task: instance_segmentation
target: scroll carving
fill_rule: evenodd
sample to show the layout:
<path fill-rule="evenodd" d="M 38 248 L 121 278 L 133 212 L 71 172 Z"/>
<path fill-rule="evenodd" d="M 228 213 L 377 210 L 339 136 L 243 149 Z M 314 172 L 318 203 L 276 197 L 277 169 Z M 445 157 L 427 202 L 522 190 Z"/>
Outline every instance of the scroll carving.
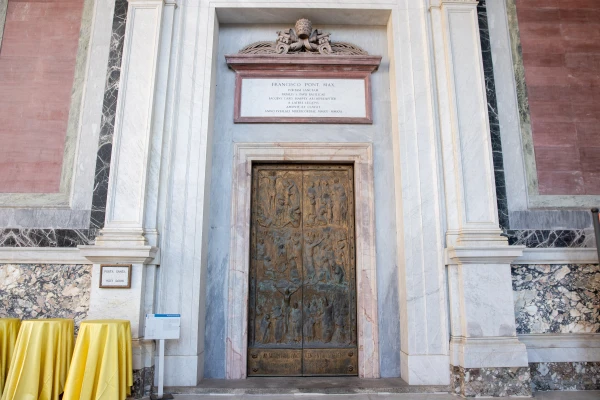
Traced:
<path fill-rule="evenodd" d="M 334 43 L 330 40 L 330 33 L 326 33 L 319 29 L 313 29 L 311 21 L 307 19 L 300 19 L 296 23 L 294 28 L 291 28 L 286 31 L 277 31 L 278 36 L 275 42 L 264 41 L 252 43 L 238 52 L 241 54 L 281 54 L 279 55 L 310 53 L 328 55 L 369 55 L 366 51 L 353 44 L 344 42 Z"/>

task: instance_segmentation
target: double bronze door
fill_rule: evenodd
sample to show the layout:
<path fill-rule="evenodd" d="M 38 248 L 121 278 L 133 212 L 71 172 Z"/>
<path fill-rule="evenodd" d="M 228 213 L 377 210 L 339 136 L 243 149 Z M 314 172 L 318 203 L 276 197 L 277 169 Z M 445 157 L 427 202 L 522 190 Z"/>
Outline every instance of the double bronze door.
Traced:
<path fill-rule="evenodd" d="M 249 314 L 248 376 L 304 376 L 327 375 L 357 375 L 356 308 L 353 167 L 349 165 L 264 164 L 253 166 Z"/>

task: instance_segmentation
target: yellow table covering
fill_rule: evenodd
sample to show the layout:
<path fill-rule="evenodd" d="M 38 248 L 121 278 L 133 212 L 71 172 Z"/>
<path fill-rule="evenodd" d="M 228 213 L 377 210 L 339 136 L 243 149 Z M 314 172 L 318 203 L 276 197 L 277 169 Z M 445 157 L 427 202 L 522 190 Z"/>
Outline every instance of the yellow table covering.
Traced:
<path fill-rule="evenodd" d="M 123 400 L 129 395 L 133 383 L 131 337 L 130 321 L 125 320 L 92 320 L 82 322 L 80 328 L 64 393 L 63 400 Z"/>
<path fill-rule="evenodd" d="M 15 346 L 19 329 L 20 328 L 21 320 L 17 318 L 0 318 L 0 395 L 2 394 L 5 382 Z"/>
<path fill-rule="evenodd" d="M 73 349 L 74 322 L 70 319 L 40 319 L 22 321 L 5 385 L 2 400 L 57 400 L 63 391 Z"/>

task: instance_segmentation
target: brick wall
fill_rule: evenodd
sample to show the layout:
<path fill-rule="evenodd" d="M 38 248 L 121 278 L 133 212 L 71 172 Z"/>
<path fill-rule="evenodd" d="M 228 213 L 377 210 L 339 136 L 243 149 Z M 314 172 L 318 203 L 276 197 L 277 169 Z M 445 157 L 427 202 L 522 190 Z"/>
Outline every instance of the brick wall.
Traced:
<path fill-rule="evenodd" d="M 553 195 L 585 195 L 600 194 L 600 0 L 516 0 L 517 10 L 531 117 L 540 194 Z"/>
<path fill-rule="evenodd" d="M 70 104 L 83 5 L 83 0 L 9 0 L 3 39 L 0 50 L 0 193 L 45 193 L 58 192 L 59 188 L 66 131 Z"/>

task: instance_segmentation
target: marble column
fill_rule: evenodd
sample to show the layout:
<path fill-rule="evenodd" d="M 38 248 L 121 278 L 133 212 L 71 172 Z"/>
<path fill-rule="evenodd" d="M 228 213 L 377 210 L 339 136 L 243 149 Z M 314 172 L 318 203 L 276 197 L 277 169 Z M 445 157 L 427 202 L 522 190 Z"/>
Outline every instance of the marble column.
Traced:
<path fill-rule="evenodd" d="M 466 396 L 491 396 L 530 395 L 530 381 L 526 347 L 517 339 L 510 269 L 510 262 L 522 254 L 523 246 L 509 246 L 499 227 L 486 96 L 478 25 L 477 0 L 438 0 L 433 2 L 431 12 L 438 97 L 447 218 L 446 245 L 446 262 L 448 269 L 451 329 L 450 358 L 452 378 L 456 393 Z"/>
<path fill-rule="evenodd" d="M 423 47 L 430 43 L 430 30 L 426 18 L 429 12 L 428 1 L 398 0 L 398 9 L 393 11 L 388 27 L 388 39 L 390 43 L 390 75 L 392 107 L 392 142 L 394 153 L 395 188 L 398 266 L 400 341 L 400 376 L 411 385 L 448 385 L 451 380 L 448 371 L 449 359 L 447 300 L 445 286 L 445 279 L 443 223 L 443 197 L 439 164 L 437 129 L 435 115 L 430 51 Z"/>
<path fill-rule="evenodd" d="M 151 195 L 156 167 L 151 161 L 152 147 L 157 135 L 153 133 L 155 122 L 155 98 L 164 4 L 162 0 L 129 0 L 120 83 L 120 90 L 117 105 L 108 192 L 105 224 L 94 245 L 78 247 L 82 254 L 93 263 L 89 319 L 113 318 L 130 320 L 133 340 L 134 370 L 142 370 L 153 367 L 153 341 L 143 341 L 145 314 L 153 311 L 153 298 L 158 257 L 155 219 L 147 218 L 148 198 L 153 199 L 156 195 Z M 126 289 L 99 289 L 100 269 L 101 264 L 132 264 L 131 287 Z M 152 239 L 149 244 L 145 231 L 151 232 Z"/>

